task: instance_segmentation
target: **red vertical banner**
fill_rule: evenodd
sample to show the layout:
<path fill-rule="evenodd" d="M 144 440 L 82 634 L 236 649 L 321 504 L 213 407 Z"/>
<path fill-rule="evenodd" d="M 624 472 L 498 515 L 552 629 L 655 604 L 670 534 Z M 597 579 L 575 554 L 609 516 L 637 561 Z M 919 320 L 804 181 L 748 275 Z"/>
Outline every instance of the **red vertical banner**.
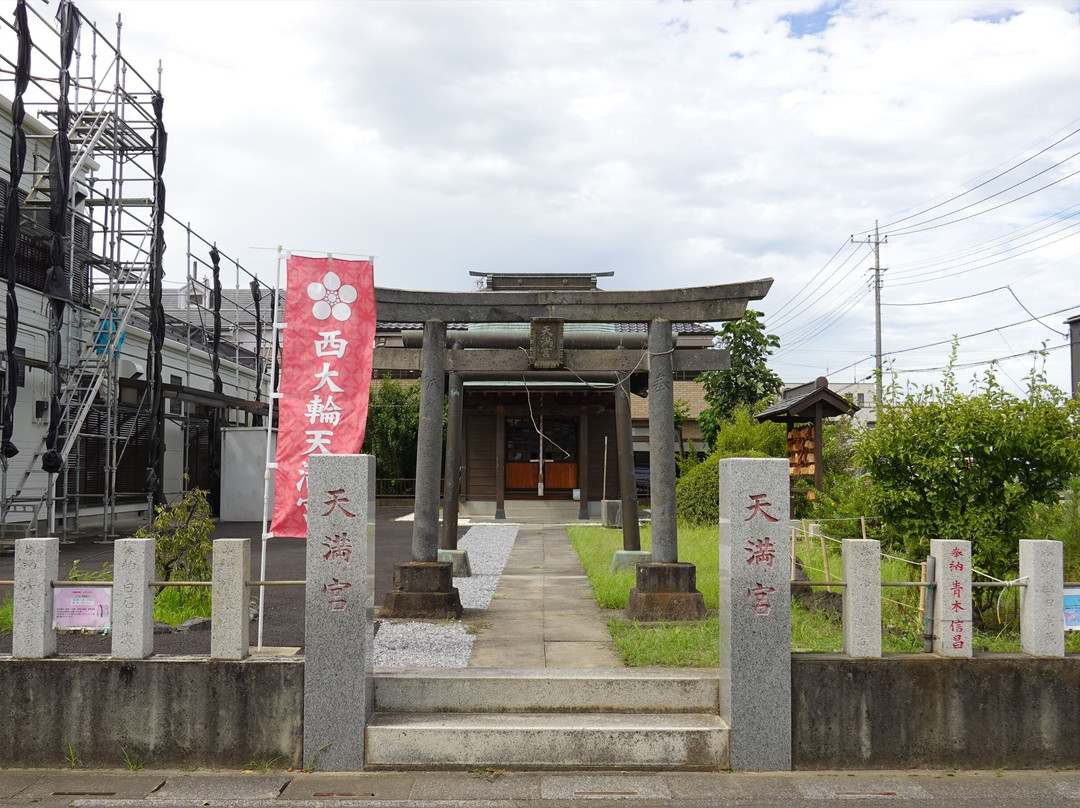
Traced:
<path fill-rule="evenodd" d="M 355 454 L 361 450 L 367 417 L 376 321 L 372 262 L 293 256 L 288 259 L 284 335 L 282 343 L 279 411 L 273 512 L 270 535 L 303 537 L 307 535 L 307 483 L 308 457 L 313 454 Z"/>

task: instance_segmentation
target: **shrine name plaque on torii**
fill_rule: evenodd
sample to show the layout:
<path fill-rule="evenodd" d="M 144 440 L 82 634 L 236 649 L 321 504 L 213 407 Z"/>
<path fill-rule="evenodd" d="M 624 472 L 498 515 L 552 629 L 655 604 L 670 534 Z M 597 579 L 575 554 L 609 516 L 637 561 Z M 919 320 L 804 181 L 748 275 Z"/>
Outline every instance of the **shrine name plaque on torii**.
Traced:
<path fill-rule="evenodd" d="M 460 420 L 461 383 L 463 379 L 513 377 L 626 382 L 631 374 L 647 372 L 652 528 L 652 561 L 638 565 L 636 585 L 626 611 L 642 619 L 697 619 L 705 615 L 693 564 L 679 562 L 675 502 L 675 445 L 673 375 L 675 370 L 700 371 L 727 369 L 728 353 L 714 350 L 675 351 L 672 322 L 717 322 L 741 319 L 749 301 L 764 299 L 774 280 L 768 278 L 730 284 L 678 289 L 629 291 L 585 290 L 551 290 L 439 292 L 375 288 L 376 306 L 380 322 L 424 322 L 423 348 L 376 348 L 374 370 L 421 370 L 421 387 L 412 560 L 395 568 L 393 589 L 387 594 L 383 612 L 390 617 L 445 617 L 462 613 L 457 591 L 453 586 L 450 562 L 438 562 L 443 396 L 450 373 L 450 402 L 446 467 L 457 468 L 455 418 Z M 516 347 L 466 351 L 462 343 L 447 346 L 447 324 L 532 323 L 539 321 L 589 323 L 644 323 L 648 324 L 647 356 L 597 340 L 588 346 L 563 350 L 557 364 Z M 457 492 L 448 475 L 446 498 L 455 524 Z"/>

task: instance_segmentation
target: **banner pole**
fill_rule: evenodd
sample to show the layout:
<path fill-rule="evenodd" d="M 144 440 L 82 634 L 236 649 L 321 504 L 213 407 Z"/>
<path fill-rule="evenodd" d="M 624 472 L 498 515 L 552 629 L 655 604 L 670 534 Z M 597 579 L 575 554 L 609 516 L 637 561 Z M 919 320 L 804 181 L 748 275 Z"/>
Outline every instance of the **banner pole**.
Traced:
<path fill-rule="evenodd" d="M 264 487 L 260 568 L 260 581 L 266 581 L 266 560 L 269 536 L 268 529 L 271 472 L 277 465 L 271 459 L 274 404 L 279 392 L 274 388 L 274 369 L 277 359 L 276 353 L 277 340 L 271 337 L 271 360 L 268 381 L 269 386 L 266 446 L 266 467 L 264 471 Z M 272 336 L 280 328 L 278 314 L 280 300 L 281 270 L 283 255 L 282 247 L 278 246 L 274 289 L 272 321 Z M 262 651 L 263 642 L 265 585 L 260 585 L 259 594 L 257 640 L 257 650 Z"/>

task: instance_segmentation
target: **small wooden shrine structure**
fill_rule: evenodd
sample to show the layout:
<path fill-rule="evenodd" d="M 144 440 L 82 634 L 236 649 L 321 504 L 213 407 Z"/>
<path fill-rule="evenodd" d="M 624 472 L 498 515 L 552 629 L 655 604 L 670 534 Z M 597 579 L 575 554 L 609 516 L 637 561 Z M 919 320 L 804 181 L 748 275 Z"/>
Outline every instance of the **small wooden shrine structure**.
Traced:
<path fill-rule="evenodd" d="M 771 421 L 787 424 L 788 434 L 787 442 L 792 484 L 799 478 L 813 478 L 815 490 L 823 491 L 822 432 L 824 419 L 853 414 L 860 408 L 844 397 L 829 389 L 827 377 L 818 377 L 815 381 L 785 390 L 781 401 L 756 415 L 758 422 Z"/>

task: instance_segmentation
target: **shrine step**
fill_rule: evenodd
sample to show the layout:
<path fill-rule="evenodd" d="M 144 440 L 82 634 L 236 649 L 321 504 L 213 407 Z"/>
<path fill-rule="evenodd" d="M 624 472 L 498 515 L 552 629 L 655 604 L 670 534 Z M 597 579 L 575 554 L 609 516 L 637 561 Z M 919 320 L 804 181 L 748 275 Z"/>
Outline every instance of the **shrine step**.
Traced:
<path fill-rule="evenodd" d="M 375 713 L 366 730 L 366 769 L 448 769 L 505 768 L 520 769 L 715 770 L 729 767 L 728 727 L 718 716 L 703 714 L 533 713 Z"/>
<path fill-rule="evenodd" d="M 718 672 L 713 669 L 574 669 L 540 668 L 503 669 L 485 668 L 460 668 L 456 669 L 380 669 L 375 678 L 375 711 L 385 713 L 617 713 L 718 714 Z"/>
<path fill-rule="evenodd" d="M 560 524 L 575 523 L 579 521 L 580 503 L 569 500 L 532 501 L 528 500 L 506 500 L 504 504 L 505 522 L 512 524 L 516 522 L 535 523 L 555 523 Z M 488 521 L 494 520 L 495 502 L 466 501 L 459 505 L 459 516 Z"/>

